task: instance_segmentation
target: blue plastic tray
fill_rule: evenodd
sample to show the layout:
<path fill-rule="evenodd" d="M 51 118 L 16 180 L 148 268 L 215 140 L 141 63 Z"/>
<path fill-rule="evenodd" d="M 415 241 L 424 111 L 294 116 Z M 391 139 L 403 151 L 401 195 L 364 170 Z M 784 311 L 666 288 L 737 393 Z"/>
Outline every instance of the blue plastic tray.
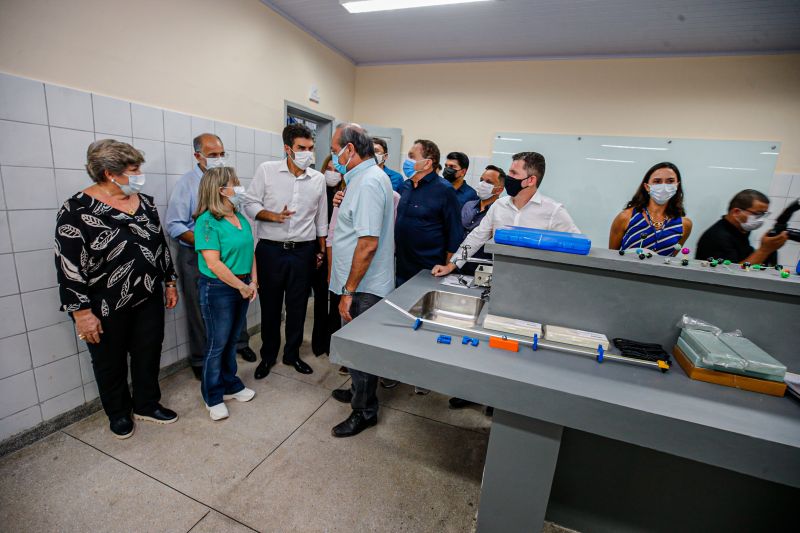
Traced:
<path fill-rule="evenodd" d="M 587 255 L 591 248 L 591 241 L 587 235 L 513 226 L 509 226 L 495 230 L 494 239 L 496 243 L 501 244 L 574 254 Z"/>

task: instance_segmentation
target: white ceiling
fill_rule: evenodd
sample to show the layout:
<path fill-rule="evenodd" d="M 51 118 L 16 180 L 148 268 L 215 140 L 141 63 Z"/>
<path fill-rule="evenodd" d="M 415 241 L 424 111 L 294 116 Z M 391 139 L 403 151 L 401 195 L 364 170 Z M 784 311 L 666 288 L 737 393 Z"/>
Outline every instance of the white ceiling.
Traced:
<path fill-rule="evenodd" d="M 503 59 L 728 54 L 800 51 L 800 0 L 494 0 L 490 2 L 359 14 L 350 14 L 335 0 L 261 0 L 267 5 L 329 46 L 359 64 Z"/>

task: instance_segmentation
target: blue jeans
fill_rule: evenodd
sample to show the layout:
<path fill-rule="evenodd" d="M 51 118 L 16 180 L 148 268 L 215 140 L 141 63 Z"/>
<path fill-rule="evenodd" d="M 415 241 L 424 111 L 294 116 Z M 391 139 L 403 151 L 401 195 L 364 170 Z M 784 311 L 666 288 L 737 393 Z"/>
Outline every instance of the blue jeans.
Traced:
<path fill-rule="evenodd" d="M 223 395 L 237 393 L 245 388 L 243 383 L 236 375 L 237 369 L 236 352 L 239 335 L 245 321 L 249 302 L 241 296 L 240 292 L 220 280 L 201 275 L 198 282 L 200 307 L 206 330 L 206 343 L 201 384 L 201 392 L 205 402 L 209 407 L 223 402 Z M 249 275 L 243 282 L 250 283 Z"/>

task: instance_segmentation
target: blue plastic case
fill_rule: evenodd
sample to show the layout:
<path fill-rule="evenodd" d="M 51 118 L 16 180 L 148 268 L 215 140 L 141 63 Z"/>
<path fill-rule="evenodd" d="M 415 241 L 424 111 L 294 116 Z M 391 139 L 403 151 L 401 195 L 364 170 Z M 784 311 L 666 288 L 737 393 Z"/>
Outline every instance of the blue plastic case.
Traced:
<path fill-rule="evenodd" d="M 586 235 L 514 226 L 509 226 L 495 230 L 494 239 L 496 243 L 501 244 L 581 255 L 587 255 L 591 248 L 591 240 Z"/>

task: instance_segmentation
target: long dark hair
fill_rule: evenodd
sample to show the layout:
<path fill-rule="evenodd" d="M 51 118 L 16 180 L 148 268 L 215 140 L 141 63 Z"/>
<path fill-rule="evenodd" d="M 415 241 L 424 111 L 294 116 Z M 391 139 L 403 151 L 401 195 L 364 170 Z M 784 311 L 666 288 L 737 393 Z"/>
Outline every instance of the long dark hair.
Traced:
<path fill-rule="evenodd" d="M 632 208 L 636 211 L 643 211 L 649 203 L 650 195 L 643 185 L 649 181 L 653 173 L 658 170 L 664 168 L 668 168 L 675 172 L 678 180 L 678 188 L 676 193 L 669 201 L 665 210 L 667 216 L 671 218 L 681 217 L 685 216 L 685 211 L 683 205 L 683 201 L 684 197 L 682 185 L 683 181 L 679 169 L 673 164 L 669 162 L 661 162 L 651 167 L 645 174 L 639 187 L 631 200 L 627 203 L 626 208 Z"/>

